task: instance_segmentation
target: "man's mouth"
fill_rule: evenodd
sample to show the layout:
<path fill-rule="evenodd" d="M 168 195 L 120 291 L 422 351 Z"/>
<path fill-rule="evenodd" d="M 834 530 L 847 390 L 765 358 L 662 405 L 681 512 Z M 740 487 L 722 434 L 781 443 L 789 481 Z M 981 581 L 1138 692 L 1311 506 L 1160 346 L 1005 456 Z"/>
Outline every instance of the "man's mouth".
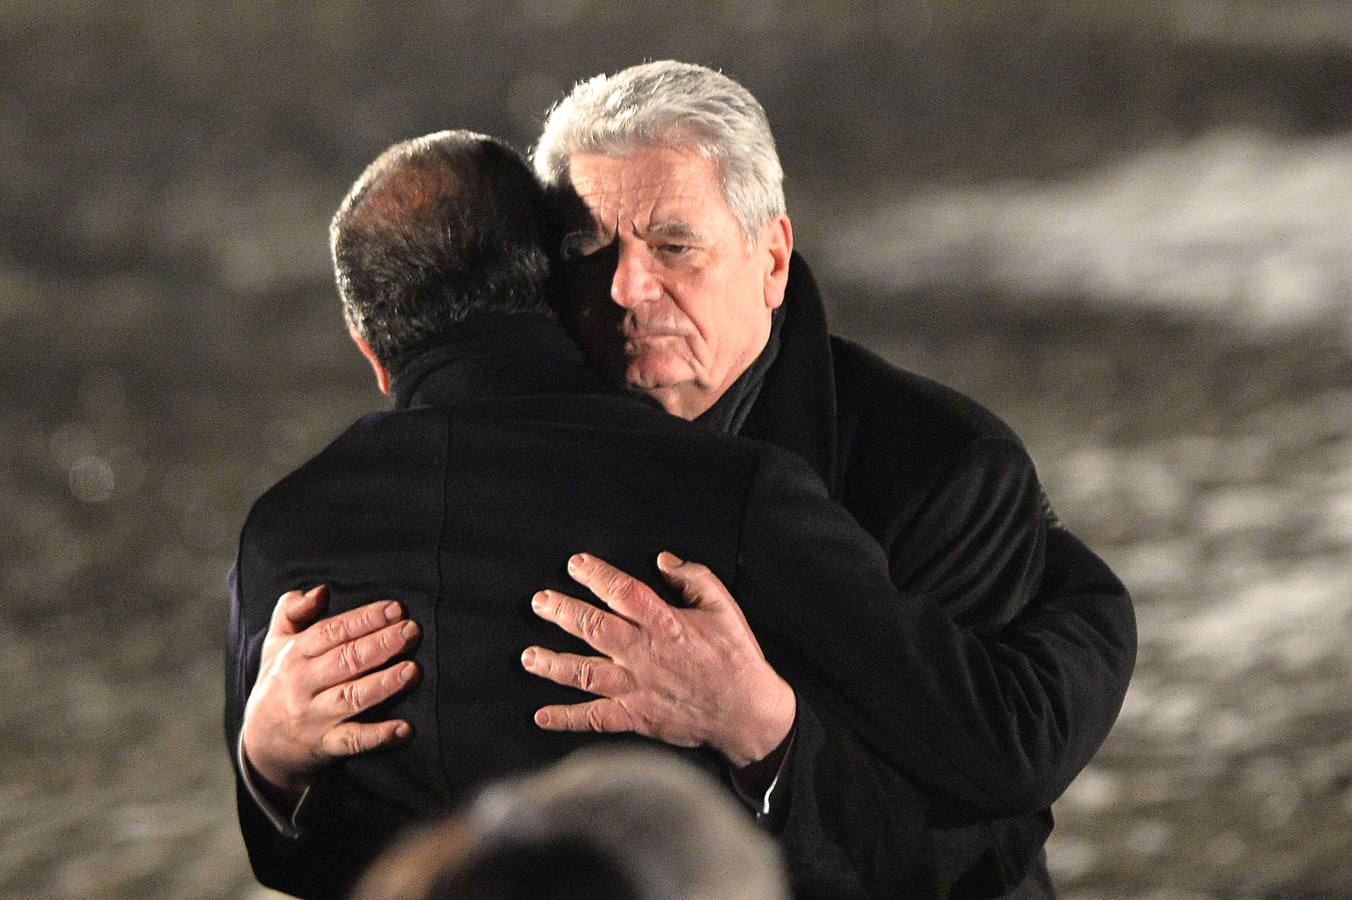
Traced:
<path fill-rule="evenodd" d="M 679 337 L 683 336 L 679 332 L 672 330 L 647 330 L 638 332 L 624 332 L 623 336 L 626 341 L 643 341 L 669 337 Z"/>
<path fill-rule="evenodd" d="M 649 322 L 636 322 L 631 319 L 621 322 L 619 328 L 621 335 L 625 341 L 640 341 L 671 337 L 685 337 L 686 330 L 675 323 Z"/>

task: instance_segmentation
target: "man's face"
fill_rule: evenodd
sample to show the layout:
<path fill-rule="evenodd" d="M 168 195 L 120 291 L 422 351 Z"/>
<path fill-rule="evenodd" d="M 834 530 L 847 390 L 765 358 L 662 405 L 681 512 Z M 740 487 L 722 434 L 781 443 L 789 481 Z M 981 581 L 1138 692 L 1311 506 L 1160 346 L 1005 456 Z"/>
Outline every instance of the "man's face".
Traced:
<path fill-rule="evenodd" d="M 563 248 L 565 289 L 572 301 L 572 329 L 585 350 L 606 375 L 654 398 L 669 412 L 690 419 L 707 410 L 760 353 L 768 339 L 771 311 L 782 302 L 791 242 L 788 219 L 782 215 L 761 227 L 755 247 L 751 247 L 723 197 L 714 164 L 691 147 L 646 147 L 619 156 L 573 155 L 568 176 L 583 208 L 565 237 Z"/>

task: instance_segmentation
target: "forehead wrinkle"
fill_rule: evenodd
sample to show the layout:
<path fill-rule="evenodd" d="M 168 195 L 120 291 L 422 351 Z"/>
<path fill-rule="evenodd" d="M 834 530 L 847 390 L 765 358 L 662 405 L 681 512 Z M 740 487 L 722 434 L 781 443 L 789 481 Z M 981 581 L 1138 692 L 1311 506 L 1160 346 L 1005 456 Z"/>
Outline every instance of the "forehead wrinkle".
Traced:
<path fill-rule="evenodd" d="M 650 181 L 629 187 L 594 186 L 585 183 L 574 185 L 574 189 L 580 197 L 587 201 L 613 201 L 617 199 L 622 206 L 627 201 L 631 201 L 636 205 L 645 203 L 650 204 L 666 201 L 688 202 L 697 200 L 706 192 L 700 188 L 688 189 L 688 178 L 671 190 L 673 179 L 667 178 Z"/>
<path fill-rule="evenodd" d="M 694 199 L 683 195 L 676 196 L 657 194 L 633 198 L 625 197 L 614 203 L 615 194 L 582 195 L 594 222 L 600 228 L 608 230 L 624 222 L 631 233 L 658 233 L 675 236 L 696 236 L 699 230 L 688 220 L 685 207 Z"/>
<path fill-rule="evenodd" d="M 622 226 L 630 234 L 685 238 L 702 237 L 691 218 L 698 218 L 701 204 L 708 202 L 710 190 L 716 190 L 701 167 L 684 164 L 649 166 L 640 161 L 633 165 L 616 165 L 603 163 L 583 172 L 570 171 L 571 186 L 589 211 L 593 226 L 602 234 L 612 234 Z"/>
<path fill-rule="evenodd" d="M 700 180 L 697 174 L 686 170 L 666 171 L 650 174 L 646 172 L 635 173 L 631 170 L 621 167 L 598 173 L 572 179 L 573 189 L 582 197 L 607 198 L 630 195 L 639 200 L 668 197 L 675 199 L 696 199 L 708 191 L 708 185 L 697 184 Z"/>

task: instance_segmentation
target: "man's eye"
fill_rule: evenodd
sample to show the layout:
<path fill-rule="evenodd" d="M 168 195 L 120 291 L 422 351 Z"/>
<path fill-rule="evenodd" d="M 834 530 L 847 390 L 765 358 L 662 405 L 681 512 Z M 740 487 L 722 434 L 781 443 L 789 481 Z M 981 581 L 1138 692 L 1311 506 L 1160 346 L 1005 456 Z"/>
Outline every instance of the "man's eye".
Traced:
<path fill-rule="evenodd" d="M 658 245 L 659 252 L 669 256 L 678 256 L 686 253 L 694 247 L 690 245 L 675 243 L 666 243 Z"/>

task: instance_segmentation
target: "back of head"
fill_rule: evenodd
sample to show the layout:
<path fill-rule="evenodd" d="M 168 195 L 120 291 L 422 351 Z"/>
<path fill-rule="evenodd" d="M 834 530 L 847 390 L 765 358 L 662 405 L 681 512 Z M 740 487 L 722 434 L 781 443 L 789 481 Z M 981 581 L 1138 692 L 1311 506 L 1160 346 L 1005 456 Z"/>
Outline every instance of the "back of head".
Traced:
<path fill-rule="evenodd" d="M 579 752 L 534 775 L 502 783 L 487 790 L 463 816 L 425 832 L 379 862 L 359 888 L 356 898 L 374 900 L 395 896 L 434 900 L 456 900 L 460 897 L 583 900 L 785 900 L 788 896 L 782 863 L 771 839 L 754 826 L 740 805 L 704 774 L 666 751 L 599 749 Z"/>
<path fill-rule="evenodd" d="M 464 131 L 444 131 L 395 144 L 372 162 L 346 195 L 331 224 L 330 237 L 336 277 L 346 319 L 387 367 L 445 336 L 450 328 L 479 313 L 552 312 L 544 292 L 550 262 L 546 252 L 548 229 L 542 189 L 521 157 L 507 146 L 487 136 Z"/>
<path fill-rule="evenodd" d="M 459 816 L 413 834 L 388 853 L 382 856 L 356 887 L 352 900 L 585 900 L 647 900 L 608 854 L 583 841 L 568 839 L 506 838 L 484 832 L 473 820 Z"/>
<path fill-rule="evenodd" d="M 615 156 L 643 147 L 685 145 L 694 147 L 716 164 L 725 200 L 748 238 L 753 240 L 761 224 L 785 212 L 782 169 L 764 109 L 745 87 L 716 71 L 697 65 L 668 60 L 643 64 L 581 82 L 551 110 L 532 157 L 538 177 L 551 187 L 565 183 L 571 155 L 585 153 Z"/>

